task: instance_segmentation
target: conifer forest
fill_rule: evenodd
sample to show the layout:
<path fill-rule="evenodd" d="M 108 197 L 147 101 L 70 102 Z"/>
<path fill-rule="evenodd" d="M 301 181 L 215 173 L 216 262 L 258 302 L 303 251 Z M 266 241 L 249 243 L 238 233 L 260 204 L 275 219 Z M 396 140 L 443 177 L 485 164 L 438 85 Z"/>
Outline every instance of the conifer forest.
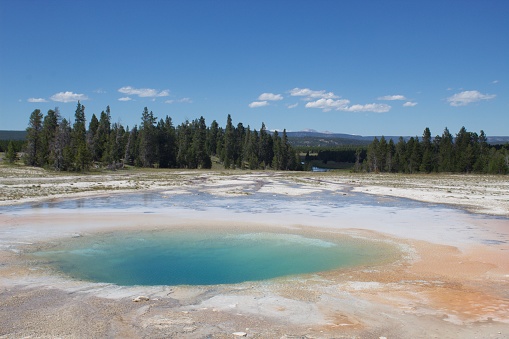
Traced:
<path fill-rule="evenodd" d="M 263 123 L 258 131 L 240 123 L 235 126 L 230 115 L 227 116 L 225 128 L 221 127 L 215 119 L 208 127 L 203 117 L 191 121 L 187 120 L 176 127 L 169 116 L 159 119 L 146 106 L 141 113 L 141 122 L 130 129 L 112 121 L 109 106 L 97 116 L 93 114 L 87 127 L 85 113 L 85 106 L 78 102 L 73 123 L 61 117 L 58 108 L 51 110 L 44 116 L 38 108 L 30 114 L 23 154 L 25 165 L 42 167 L 59 171 L 86 171 L 92 168 L 118 169 L 127 165 L 148 168 L 173 168 L 210 169 L 214 160 L 226 169 L 248 169 L 299 170 L 308 169 L 309 151 L 302 147 L 292 147 L 286 132 L 268 131 Z M 350 163 L 353 172 L 432 173 L 444 172 L 462 173 L 509 174 L 509 145 L 489 145 L 484 130 L 477 133 L 467 131 L 463 126 L 457 134 L 453 136 L 446 127 L 441 135 L 432 136 L 429 128 L 425 128 L 422 137 L 401 138 L 396 142 L 377 136 L 368 146 L 348 147 L 341 149 L 320 149 L 314 159 L 320 159 L 325 163 L 329 160 Z M 7 160 L 14 159 L 15 155 L 11 148 L 7 153 Z M 307 153 L 306 158 L 299 155 Z"/>
<path fill-rule="evenodd" d="M 86 171 L 93 167 L 116 169 L 128 165 L 140 167 L 175 168 L 187 168 L 191 169 L 212 168 L 212 158 L 221 163 L 225 168 L 292 170 L 302 169 L 296 154 L 290 145 L 285 130 L 280 134 L 276 131 L 272 133 L 268 132 L 263 122 L 259 131 L 239 123 L 235 127 L 229 114 L 225 128 L 220 127 L 215 120 L 208 127 L 203 117 L 174 126 L 170 116 L 159 119 L 145 107 L 141 115 L 141 124 L 130 129 L 118 123 L 112 123 L 109 105 L 98 118 L 94 113 L 86 127 L 85 106 L 78 102 L 73 123 L 61 118 L 58 108 L 51 110 L 44 116 L 38 108 L 30 114 L 23 159 L 26 165 L 49 168 L 60 171 Z"/>

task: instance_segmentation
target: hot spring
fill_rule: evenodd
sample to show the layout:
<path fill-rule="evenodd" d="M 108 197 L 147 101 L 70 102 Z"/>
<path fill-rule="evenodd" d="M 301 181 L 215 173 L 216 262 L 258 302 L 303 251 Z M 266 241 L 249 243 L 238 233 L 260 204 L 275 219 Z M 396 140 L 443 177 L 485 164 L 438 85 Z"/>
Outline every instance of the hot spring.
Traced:
<path fill-rule="evenodd" d="M 155 231 L 118 232 L 74 238 L 37 252 L 33 253 L 40 262 L 74 279 L 96 282 L 103 282 L 126 286 L 139 285 L 203 285 L 230 284 L 325 271 L 356 266 L 379 264 L 394 259 L 395 248 L 387 244 L 343 235 L 312 237 L 302 234 L 291 233 L 216 231 L 204 230 L 157 230 Z"/>

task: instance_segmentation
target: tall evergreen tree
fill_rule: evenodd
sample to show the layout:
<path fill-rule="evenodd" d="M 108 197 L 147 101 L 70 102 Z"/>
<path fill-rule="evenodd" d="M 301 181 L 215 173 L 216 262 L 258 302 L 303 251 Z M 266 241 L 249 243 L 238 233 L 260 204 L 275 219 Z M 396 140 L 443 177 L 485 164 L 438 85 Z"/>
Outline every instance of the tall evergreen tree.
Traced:
<path fill-rule="evenodd" d="M 26 138 L 27 141 L 26 146 L 25 156 L 24 160 L 26 165 L 33 166 L 41 166 L 40 159 L 42 158 L 41 156 L 42 134 L 41 136 L 42 128 L 42 124 L 43 116 L 40 110 L 36 109 L 31 113 L 29 121 L 29 125 L 26 130 L 27 131 Z"/>
<path fill-rule="evenodd" d="M 58 108 L 55 108 L 55 110 L 48 110 L 47 115 L 44 117 L 41 135 L 42 142 L 41 143 L 41 152 L 39 162 L 41 166 L 45 166 L 50 165 L 54 163 L 54 152 L 55 140 L 58 128 L 60 117 Z"/>
<path fill-rule="evenodd" d="M 388 172 L 393 172 L 394 170 L 394 160 L 396 149 L 394 142 L 391 137 L 387 145 L 387 148 L 385 162 L 385 170 Z"/>
<path fill-rule="evenodd" d="M 454 163 L 453 142 L 453 138 L 449 131 L 447 127 L 446 127 L 440 139 L 439 150 L 439 172 L 450 172 L 454 171 Z"/>
<path fill-rule="evenodd" d="M 267 131 L 264 123 L 262 121 L 262 125 L 260 129 L 259 138 L 260 145 L 259 146 L 260 154 L 259 158 L 262 163 L 262 168 L 272 167 L 272 160 L 274 156 L 273 147 L 273 140 L 271 136 Z"/>
<path fill-rule="evenodd" d="M 225 128 L 224 139 L 224 147 L 222 160 L 224 165 L 225 169 L 233 167 L 235 165 L 234 161 L 235 145 L 236 140 L 235 135 L 235 131 L 230 114 L 228 114 L 227 119 L 227 123 Z"/>
<path fill-rule="evenodd" d="M 474 164 L 474 171 L 480 173 L 485 173 L 488 171 L 489 153 L 489 147 L 485 133 L 482 129 L 480 133 L 478 140 L 478 156 L 475 163 Z"/>
<path fill-rule="evenodd" d="M 97 157 L 97 139 L 96 137 L 99 124 L 99 120 L 97 118 L 95 114 L 93 114 L 90 120 L 89 127 L 87 133 L 87 143 L 89 146 L 90 151 L 92 158 L 93 161 L 98 161 L 101 159 Z"/>
<path fill-rule="evenodd" d="M 136 124 L 129 132 L 128 135 L 125 148 L 124 160 L 125 164 L 130 165 L 135 165 L 139 157 L 138 146 L 139 145 L 138 138 L 138 129 Z"/>
<path fill-rule="evenodd" d="M 395 159 L 394 163 L 396 167 L 396 171 L 402 173 L 406 172 L 407 170 L 407 144 L 403 137 L 400 137 L 396 146 Z"/>
<path fill-rule="evenodd" d="M 75 170 L 80 171 L 86 171 L 90 166 L 92 160 L 92 156 L 88 147 L 86 140 L 86 127 L 85 110 L 85 106 L 78 101 L 77 106 L 75 113 L 75 122 L 74 122 L 71 136 L 71 140 L 72 150 L 74 154 L 74 162 L 73 166 Z"/>
<path fill-rule="evenodd" d="M 273 169 L 278 170 L 280 170 L 282 166 L 282 146 L 281 139 L 277 130 L 273 133 L 272 137 L 273 143 L 272 141 L 273 147 L 273 156 L 272 165 Z"/>
<path fill-rule="evenodd" d="M 167 116 L 166 118 L 159 121 L 157 128 L 158 133 L 159 155 L 159 167 L 164 168 L 172 168 L 176 166 L 176 133 L 175 128 L 173 125 L 171 117 Z"/>
<path fill-rule="evenodd" d="M 16 151 L 14 149 L 14 145 L 12 140 L 10 140 L 8 146 L 7 151 L 5 155 L 5 159 L 9 164 L 13 164 L 16 161 L 17 155 Z"/>
<path fill-rule="evenodd" d="M 216 120 L 213 120 L 207 132 L 207 144 L 208 154 L 213 155 L 215 155 L 219 153 L 217 150 L 218 146 L 218 139 L 220 138 L 219 133 L 219 126 Z"/>
<path fill-rule="evenodd" d="M 192 138 L 193 136 L 191 123 L 187 119 L 185 122 L 178 126 L 177 133 L 177 161 L 178 167 L 185 168 L 195 168 L 193 151 L 192 147 Z"/>
<path fill-rule="evenodd" d="M 142 116 L 142 122 L 140 126 L 139 137 L 140 146 L 139 147 L 139 151 L 140 163 L 142 167 L 152 167 L 156 161 L 158 157 L 158 153 L 156 140 L 157 136 L 155 125 L 156 125 L 157 119 L 154 115 L 152 111 L 149 112 L 147 107 L 145 107 Z"/>
<path fill-rule="evenodd" d="M 55 137 L 53 166 L 54 169 L 60 171 L 70 170 L 72 165 L 74 154 L 72 151 L 71 142 L 71 128 L 67 120 L 64 118 L 59 124 Z"/>
<path fill-rule="evenodd" d="M 207 152 L 206 148 L 207 130 L 205 119 L 201 115 L 200 119 L 195 121 L 194 126 L 194 134 L 193 138 L 192 147 L 194 149 L 193 153 L 195 157 L 195 161 L 194 162 L 197 168 L 211 168 L 212 164 L 210 156 Z"/>
<path fill-rule="evenodd" d="M 281 152 L 282 159 L 281 164 L 281 169 L 283 170 L 287 170 L 291 168 L 294 169 L 294 164 L 289 164 L 293 161 L 291 159 L 295 157 L 295 156 L 290 153 L 292 153 L 291 146 L 290 146 L 287 134 L 286 129 L 283 129 L 283 131 L 281 139 L 281 143 L 282 147 Z"/>
<path fill-rule="evenodd" d="M 425 128 L 422 139 L 422 161 L 420 167 L 420 171 L 422 172 L 429 173 L 432 171 L 433 167 L 433 153 L 432 146 L 431 133 L 429 128 Z"/>

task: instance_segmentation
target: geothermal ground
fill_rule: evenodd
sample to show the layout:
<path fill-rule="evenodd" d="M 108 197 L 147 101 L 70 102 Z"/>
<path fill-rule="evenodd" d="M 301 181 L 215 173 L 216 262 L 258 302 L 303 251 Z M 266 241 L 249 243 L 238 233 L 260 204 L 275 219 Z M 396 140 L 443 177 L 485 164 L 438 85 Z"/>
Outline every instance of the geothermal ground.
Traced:
<path fill-rule="evenodd" d="M 502 338 L 509 336 L 509 183 L 506 176 L 447 175 L 369 175 L 342 173 L 233 172 L 195 171 L 132 170 L 82 175 L 58 174 L 39 169 L 22 167 L 0 167 L 0 338 L 178 337 L 199 338 L 232 338 L 245 335 L 249 338 Z M 102 233 L 129 230 L 179 229 L 201 227 L 227 233 L 229 229 L 299 235 L 324 239 L 348 236 L 392 244 L 399 254 L 389 261 L 367 267 L 349 268 L 269 280 L 228 285 L 200 286 L 123 286 L 74 280 L 44 266 L 30 256 L 31 252 L 71 239 Z M 131 192 L 154 192 L 168 199 L 183 194 L 230 197 L 232 206 L 238 197 L 253 194 L 266 194 L 291 197 L 308 197 L 311 205 L 314 194 L 328 194 L 331 200 L 360 193 L 374 195 L 382 204 L 385 199 L 404 198 L 397 208 L 360 207 L 343 211 L 331 206 L 317 207 L 313 216 L 285 210 L 268 213 L 207 207 L 208 201 L 200 201 L 206 207 L 192 211 L 175 207 L 148 214 L 134 210 L 43 210 L 26 208 L 26 203 L 75 200 L 87 197 L 118 195 L 128 198 Z M 416 200 L 435 207 L 416 208 L 406 202 Z"/>

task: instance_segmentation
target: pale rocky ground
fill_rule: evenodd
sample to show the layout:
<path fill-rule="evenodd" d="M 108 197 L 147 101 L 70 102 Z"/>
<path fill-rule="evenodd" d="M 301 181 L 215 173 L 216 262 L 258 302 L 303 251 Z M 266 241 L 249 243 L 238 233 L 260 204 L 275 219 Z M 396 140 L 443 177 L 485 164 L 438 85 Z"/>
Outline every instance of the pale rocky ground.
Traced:
<path fill-rule="evenodd" d="M 81 338 L 104 337 L 135 338 L 233 338 L 244 334 L 252 338 L 509 338 L 509 212 L 509 179 L 505 176 L 447 175 L 364 175 L 325 173 L 171 171 L 122 171 L 97 174 L 57 174 L 39 169 L 16 167 L 0 167 L 0 338 Z M 393 243 L 402 252 L 398 260 L 370 267 L 338 270 L 303 276 L 231 285 L 128 287 L 75 281 L 42 269 L 23 256 L 23 252 L 41 243 L 113 229 L 126 229 L 160 226 L 163 219 L 178 227 L 200 223 L 213 227 L 239 227 L 238 215 L 196 213 L 192 218 L 176 212 L 169 215 L 126 215 L 119 221 L 119 215 L 104 212 L 91 215 L 36 215 L 11 213 L 9 207 L 20 203 L 50 199 L 64 199 L 101 194 L 119 194 L 136 190 L 157 190 L 169 195 L 186 193 L 192 190 L 233 197 L 258 192 L 292 196 L 320 191 L 343 194 L 355 191 L 383 196 L 401 197 L 464 208 L 476 215 L 450 213 L 455 222 L 465 222 L 475 235 L 480 230 L 502 241 L 496 244 L 464 243 L 449 229 L 435 235 L 406 234 L 396 227 L 381 230 L 372 228 L 368 214 L 355 228 L 330 228 L 334 220 L 327 220 L 319 226 L 285 215 L 283 220 L 261 216 L 241 224 L 248 229 L 265 229 L 276 232 L 289 232 L 319 237 L 351 235 Z M 415 215 L 414 223 L 426 227 L 427 218 Z M 149 300 L 132 302 L 138 296 L 147 296 Z M 500 217 L 485 217 L 482 213 Z"/>

